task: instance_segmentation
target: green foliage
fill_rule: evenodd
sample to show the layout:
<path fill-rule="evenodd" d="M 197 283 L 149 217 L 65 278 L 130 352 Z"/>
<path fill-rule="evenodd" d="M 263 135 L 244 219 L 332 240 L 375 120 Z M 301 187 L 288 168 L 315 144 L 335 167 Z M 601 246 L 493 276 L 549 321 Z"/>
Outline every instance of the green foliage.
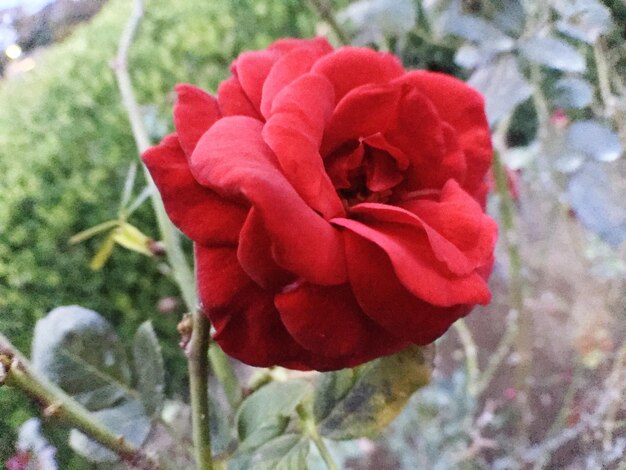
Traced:
<path fill-rule="evenodd" d="M 282 434 L 287 426 L 290 416 L 311 389 L 308 382 L 299 380 L 293 380 L 288 382 L 272 382 L 254 393 L 243 402 L 238 411 L 236 419 L 238 436 L 241 443 L 240 450 L 246 450 L 255 448 Z"/>
<path fill-rule="evenodd" d="M 135 335 L 133 342 L 133 357 L 134 369 L 136 376 L 136 388 L 141 395 L 141 400 L 148 415 L 154 417 L 159 416 L 162 409 L 165 397 L 164 395 L 165 371 L 160 345 L 150 321 L 146 321 L 140 326 Z"/>
<path fill-rule="evenodd" d="M 91 412 L 98 421 L 137 446 L 142 445 L 150 430 L 152 417 L 156 416 L 163 405 L 164 369 L 160 349 L 150 322 L 143 323 L 137 331 L 133 343 L 133 361 L 135 365 L 135 390 L 131 369 L 122 345 L 110 324 L 96 312 L 77 306 L 57 307 L 36 324 L 33 342 L 32 362 L 35 369 L 61 388 Z M 78 431 L 73 429 L 69 437 L 70 447 L 93 462 L 116 461 L 117 456 Z"/>
<path fill-rule="evenodd" d="M 322 375 L 316 388 L 314 411 L 322 435 L 332 439 L 351 439 L 378 434 L 398 415 L 414 392 L 429 382 L 431 372 L 432 348 L 424 348 L 412 346 L 395 355 L 382 358 L 364 365 L 357 370 L 344 370 Z"/>

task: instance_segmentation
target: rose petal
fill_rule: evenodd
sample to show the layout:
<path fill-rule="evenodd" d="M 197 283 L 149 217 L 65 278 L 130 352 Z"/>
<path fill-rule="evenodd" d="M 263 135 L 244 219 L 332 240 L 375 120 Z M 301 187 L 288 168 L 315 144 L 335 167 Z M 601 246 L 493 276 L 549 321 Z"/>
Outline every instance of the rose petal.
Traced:
<path fill-rule="evenodd" d="M 465 153 L 468 164 L 466 180 L 464 186 L 471 194 L 483 184 L 484 177 L 491 164 L 492 154 L 491 137 L 488 123 L 485 114 L 484 99 L 478 92 L 463 82 L 451 76 L 439 73 L 423 71 L 412 71 L 407 73 L 396 82 L 409 84 L 414 86 L 427 96 L 429 100 L 433 103 L 442 119 L 448 123 L 457 131 L 460 144 Z"/>
<path fill-rule="evenodd" d="M 190 171 L 187 159 L 180 145 L 176 133 L 165 137 L 159 145 L 151 148 L 142 154 L 142 159 L 148 168 L 161 194 L 165 208 L 172 222 L 188 237 L 197 242 L 205 244 L 225 244 L 236 243 L 240 229 L 246 217 L 247 209 L 243 205 L 233 203 L 221 197 L 213 191 L 200 185 L 193 177 Z"/>
<path fill-rule="evenodd" d="M 361 221 L 367 224 L 371 222 L 388 222 L 398 224 L 403 224 L 415 227 L 419 230 L 424 230 L 427 236 L 433 253 L 439 262 L 444 263 L 450 272 L 457 275 L 467 275 L 473 271 L 482 264 L 486 262 L 486 258 L 474 261 L 470 260 L 461 250 L 414 214 L 402 208 L 376 203 L 365 203 L 354 206 L 351 210 L 352 214 L 357 217 Z"/>
<path fill-rule="evenodd" d="M 407 345 L 381 330 L 361 311 L 348 284 L 338 286 L 324 287 L 304 283 L 275 296 L 275 304 L 286 327 L 293 338 L 305 348 L 318 355 L 331 355 L 335 357 L 352 357 L 361 361 L 392 353 Z"/>
<path fill-rule="evenodd" d="M 341 145 L 349 141 L 367 137 L 375 133 L 383 132 L 393 124 L 397 118 L 397 110 L 401 88 L 392 86 L 371 84 L 359 87 L 352 90 L 338 103 L 327 126 L 320 152 L 325 157 Z"/>
<path fill-rule="evenodd" d="M 238 116 L 236 115 L 248 116 L 256 119 L 263 120 L 261 115 L 254 107 L 252 103 L 245 93 L 241 85 L 236 77 L 232 77 L 220 83 L 218 90 L 218 104 L 222 116 Z"/>
<path fill-rule="evenodd" d="M 266 290 L 275 292 L 294 281 L 293 275 L 278 266 L 271 256 L 271 241 L 257 210 L 253 207 L 249 213 L 240 234 L 239 243 L 237 251 L 237 257 L 243 269 L 255 282 Z"/>
<path fill-rule="evenodd" d="M 494 220 L 483 212 L 479 204 L 462 189 L 456 181 L 450 179 L 443 188 L 439 202 L 422 199 L 408 201 L 402 205 L 439 233 L 444 238 L 460 249 L 475 268 L 487 264 L 493 253 L 497 236 L 497 225 Z"/>
<path fill-rule="evenodd" d="M 362 85 L 373 83 L 386 83 L 404 74 L 404 69 L 399 59 L 391 54 L 378 52 L 365 48 L 344 47 L 319 59 L 310 72 L 325 75 L 335 87 L 335 96 L 337 103 L 351 90 Z"/>
<path fill-rule="evenodd" d="M 376 244 L 388 255 L 399 280 L 409 291 L 419 298 L 436 306 L 446 307 L 458 304 L 487 304 L 490 299 L 490 293 L 485 281 L 479 274 L 475 273 L 459 277 L 449 271 L 434 255 L 428 239 L 424 231 L 408 225 L 380 222 L 370 222 L 366 224 L 353 220 L 338 218 L 331 221 L 335 224 L 341 226 Z"/>
<path fill-rule="evenodd" d="M 350 282 L 358 302 L 369 317 L 392 334 L 411 342 L 422 345 L 431 343 L 443 334 L 455 320 L 469 313 L 472 307 L 468 305 L 455 305 L 448 308 L 435 307 L 413 296 L 398 280 L 388 257 L 379 247 L 354 233 L 346 230 L 345 237 Z"/>
<path fill-rule="evenodd" d="M 316 37 L 311 39 L 287 38 L 282 38 L 277 40 L 268 46 L 268 50 L 276 51 L 282 54 L 286 54 L 295 49 L 306 49 L 315 53 L 315 55 L 321 56 L 333 51 L 333 48 L 324 37 Z"/>
<path fill-rule="evenodd" d="M 375 192 L 384 191 L 395 186 L 403 180 L 403 175 L 398 169 L 395 160 L 385 152 L 377 149 L 371 149 L 370 154 L 370 162 L 366 168 L 366 184 L 370 191 Z"/>
<path fill-rule="evenodd" d="M 398 106 L 398 110 L 391 127 L 384 134 L 387 141 L 392 145 L 402 150 L 410 159 L 412 166 L 408 176 L 410 189 L 440 188 L 443 183 L 438 181 L 437 177 L 446 149 L 443 123 L 434 106 L 428 98 L 415 89 L 405 87 Z"/>
<path fill-rule="evenodd" d="M 276 158 L 261 137 L 262 123 L 251 118 L 238 116 L 221 119 L 204 134 L 191 157 L 191 169 L 195 177 L 201 184 L 214 188 L 225 196 L 233 198 L 244 198 L 255 206 L 264 222 L 265 227 L 272 241 L 272 254 L 277 263 L 286 269 L 314 283 L 324 285 L 340 284 L 346 280 L 345 261 L 340 233 L 304 202 L 280 171 Z"/>
<path fill-rule="evenodd" d="M 274 64 L 280 56 L 274 51 L 265 50 L 263 51 L 251 51 L 240 54 L 234 63 L 235 69 L 235 73 L 245 93 L 254 107 L 256 111 L 260 112 L 262 94 L 264 83 Z"/>
<path fill-rule="evenodd" d="M 207 130 L 221 117 L 217 102 L 212 96 L 200 89 L 188 84 L 180 84 L 175 87 L 177 94 L 177 99 L 174 109 L 174 121 L 178 137 L 182 148 L 187 156 L 190 156 L 203 133 Z"/>
<path fill-rule="evenodd" d="M 235 248 L 210 248 L 195 244 L 195 250 L 199 295 L 203 310 L 207 315 L 216 331 L 214 338 L 226 353 L 248 364 L 263 367 L 279 364 L 296 369 L 309 369 L 301 360 L 309 356 L 287 333 L 273 304 L 273 296 L 263 291 L 253 283 L 239 265 Z"/>
<path fill-rule="evenodd" d="M 269 73 L 263 85 L 261 105 L 260 109 L 265 119 L 269 118 L 274 98 L 288 85 L 301 76 L 307 73 L 318 58 L 323 54 L 319 51 L 300 47 L 290 51 L 276 62 Z M 334 89 L 330 95 L 331 105 L 334 105 Z"/>
<path fill-rule="evenodd" d="M 333 99 L 333 88 L 323 76 L 306 74 L 297 79 L 279 93 L 274 100 L 271 115 L 263 129 L 263 138 L 274 152 L 287 179 L 308 205 L 328 219 L 343 214 L 343 206 L 325 170 L 319 150 L 325 124 L 332 110 Z"/>

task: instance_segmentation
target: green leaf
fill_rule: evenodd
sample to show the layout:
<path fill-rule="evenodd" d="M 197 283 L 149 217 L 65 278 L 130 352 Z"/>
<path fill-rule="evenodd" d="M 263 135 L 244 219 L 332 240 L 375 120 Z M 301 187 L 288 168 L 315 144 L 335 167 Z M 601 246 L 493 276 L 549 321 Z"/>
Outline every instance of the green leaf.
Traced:
<path fill-rule="evenodd" d="M 113 233 L 114 241 L 126 248 L 149 256 L 153 256 L 153 253 L 149 249 L 149 244 L 151 239 L 134 226 L 128 223 L 122 223 Z"/>
<path fill-rule="evenodd" d="M 113 251 L 115 244 L 115 235 L 113 231 L 104 241 L 101 245 L 96 253 L 90 262 L 89 266 L 92 270 L 96 271 L 102 268 L 111 255 Z"/>
<path fill-rule="evenodd" d="M 105 231 L 118 225 L 120 221 L 116 220 L 111 220 L 104 222 L 87 229 L 76 234 L 69 239 L 69 244 L 76 244 L 86 240 Z"/>
<path fill-rule="evenodd" d="M 94 418 L 115 433 L 121 436 L 135 446 L 140 447 L 149 435 L 151 425 L 150 420 L 145 414 L 142 404 L 137 400 L 129 400 L 116 407 L 98 411 L 93 413 Z M 113 462 L 119 459 L 116 454 L 92 440 L 76 429 L 71 429 L 69 443 L 73 450 L 93 462 Z"/>
<path fill-rule="evenodd" d="M 140 394 L 145 410 L 148 415 L 153 417 L 158 416 L 162 408 L 165 397 L 164 391 L 165 387 L 165 370 L 160 345 L 150 321 L 145 321 L 138 329 L 134 337 L 133 344 L 133 356 L 134 368 L 136 375 L 136 387 Z"/>
<path fill-rule="evenodd" d="M 140 446 L 148 436 L 151 424 L 142 404 L 140 394 L 131 388 L 131 372 L 123 347 L 110 324 L 96 312 L 77 306 L 68 306 L 55 309 L 36 323 L 32 351 L 32 360 L 34 368 L 65 391 L 92 413 L 94 419 L 136 446 Z M 117 456 L 76 430 L 70 432 L 70 444 L 74 450 L 94 462 L 116 461 Z M 138 334 L 134 349 L 136 354 L 138 344 L 148 341 L 144 336 L 148 334 L 144 323 Z"/>
<path fill-rule="evenodd" d="M 228 470 L 241 470 L 253 468 L 256 470 L 285 470 L 302 469 L 306 468 L 306 461 L 309 453 L 310 445 L 308 440 L 297 434 L 290 433 L 278 437 L 269 441 L 260 447 L 253 453 L 238 454 L 229 463 Z"/>
<path fill-rule="evenodd" d="M 112 406 L 130 394 L 131 374 L 124 349 L 110 324 L 97 313 L 79 306 L 66 306 L 54 309 L 38 322 L 35 327 L 32 350 L 32 360 L 35 368 L 90 410 L 94 411 Z"/>
<path fill-rule="evenodd" d="M 244 450 L 257 447 L 267 442 L 273 438 L 283 433 L 289 421 L 289 417 L 311 389 L 310 384 L 303 380 L 293 380 L 288 382 L 272 382 L 258 390 L 244 400 L 239 409 L 236 418 L 238 436 L 241 442 L 240 449 Z"/>
<path fill-rule="evenodd" d="M 354 386 L 359 377 L 358 368 L 346 369 L 335 372 L 321 374 L 316 385 L 316 392 L 313 407 L 313 414 L 316 422 L 320 422 L 330 414 L 338 402 L 342 400 Z"/>
<path fill-rule="evenodd" d="M 431 373 L 430 357 L 432 353 L 432 347 L 411 346 L 397 354 L 379 359 L 363 366 L 356 373 L 357 377 L 354 381 L 354 372 L 347 370 L 329 373 L 336 376 L 329 379 L 323 375 L 315 392 L 315 415 L 324 418 L 318 421 L 321 434 L 326 437 L 338 440 L 355 438 L 375 435 L 387 426 L 400 412 L 415 391 L 429 382 Z M 353 380 L 353 385 L 347 386 Z"/>

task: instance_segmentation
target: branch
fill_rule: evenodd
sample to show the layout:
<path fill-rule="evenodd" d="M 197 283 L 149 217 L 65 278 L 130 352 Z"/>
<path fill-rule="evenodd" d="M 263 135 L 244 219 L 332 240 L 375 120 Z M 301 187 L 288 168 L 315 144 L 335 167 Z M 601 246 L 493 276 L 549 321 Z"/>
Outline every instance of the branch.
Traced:
<path fill-rule="evenodd" d="M 105 427 L 85 408 L 68 395 L 60 388 L 42 376 L 36 373 L 27 359 L 10 342 L 6 337 L 0 334 L 0 385 L 6 385 L 16 388 L 36 401 L 43 409 L 44 416 L 56 418 L 83 432 L 91 438 L 117 454 L 120 458 L 138 468 L 145 469 L 156 469 L 160 467 L 152 458 L 147 456 L 141 449 L 134 446 L 119 435 L 113 433 Z"/>

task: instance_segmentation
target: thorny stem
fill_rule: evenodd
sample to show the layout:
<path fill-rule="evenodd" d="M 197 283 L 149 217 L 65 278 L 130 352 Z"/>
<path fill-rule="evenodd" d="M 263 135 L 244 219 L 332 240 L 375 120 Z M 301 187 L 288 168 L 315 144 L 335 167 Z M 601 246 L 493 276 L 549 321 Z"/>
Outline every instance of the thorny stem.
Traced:
<path fill-rule="evenodd" d="M 205 315 L 198 309 L 192 315 L 193 328 L 190 342 L 187 346 L 186 353 L 188 360 L 189 377 L 192 417 L 192 432 L 196 465 L 198 470 L 213 470 L 209 416 L 208 377 L 208 352 L 210 325 Z"/>
<path fill-rule="evenodd" d="M 7 338 L 0 334 L 0 386 L 5 385 L 13 387 L 24 393 L 41 405 L 45 417 L 53 417 L 62 421 L 81 431 L 96 441 L 117 454 L 120 458 L 138 468 L 145 469 L 159 469 L 157 462 L 119 435 L 114 434 L 100 423 L 92 414 L 53 383 L 34 371 L 30 363 L 10 342 Z"/>
<path fill-rule="evenodd" d="M 321 19 L 329 25 L 338 38 L 342 45 L 349 45 L 350 41 L 346 33 L 338 23 L 333 13 L 331 5 L 328 2 L 328 0 L 309 0 L 309 2 L 319 15 Z"/>
<path fill-rule="evenodd" d="M 302 403 L 297 406 L 296 410 L 300 419 L 302 428 L 304 432 L 313 442 L 319 451 L 321 456 L 329 470 L 338 470 L 338 466 L 334 461 L 323 439 L 318 431 L 313 418 Z"/>

